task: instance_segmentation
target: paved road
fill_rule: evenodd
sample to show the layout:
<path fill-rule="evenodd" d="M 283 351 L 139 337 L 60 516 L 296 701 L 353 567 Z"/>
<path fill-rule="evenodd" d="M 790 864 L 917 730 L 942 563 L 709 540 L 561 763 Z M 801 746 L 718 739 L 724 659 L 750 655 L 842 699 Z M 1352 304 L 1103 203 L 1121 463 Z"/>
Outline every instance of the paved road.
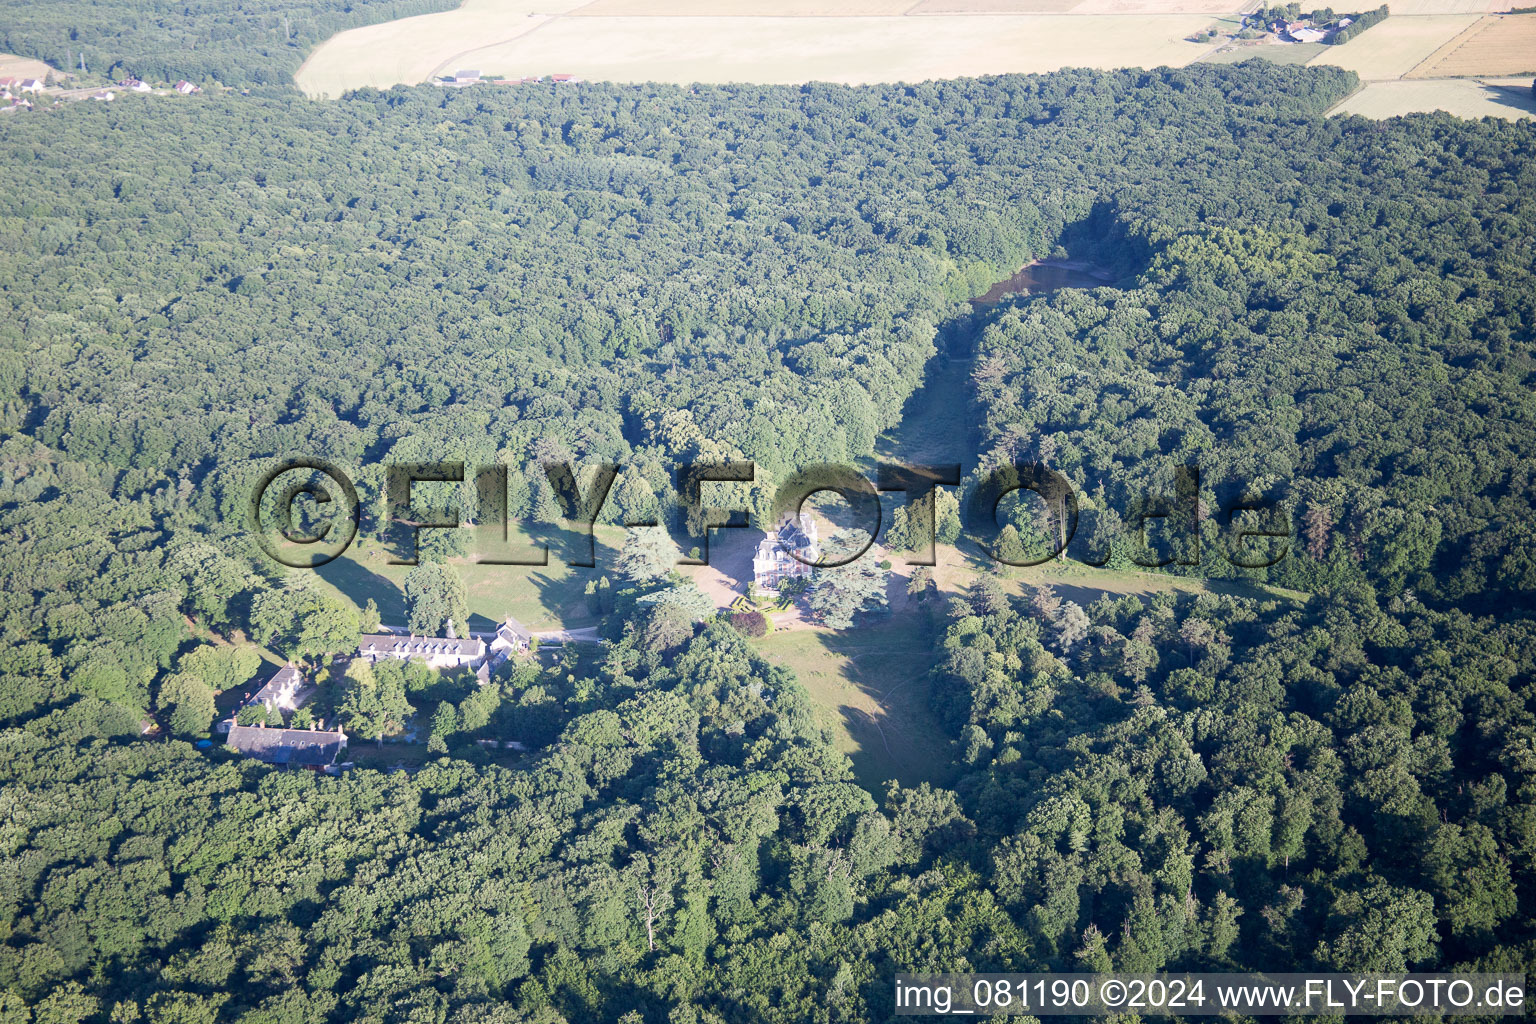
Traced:
<path fill-rule="evenodd" d="M 545 643 L 601 643 L 602 639 L 598 632 L 597 627 L 585 627 L 580 629 L 568 630 L 537 631 L 532 634 Z"/>

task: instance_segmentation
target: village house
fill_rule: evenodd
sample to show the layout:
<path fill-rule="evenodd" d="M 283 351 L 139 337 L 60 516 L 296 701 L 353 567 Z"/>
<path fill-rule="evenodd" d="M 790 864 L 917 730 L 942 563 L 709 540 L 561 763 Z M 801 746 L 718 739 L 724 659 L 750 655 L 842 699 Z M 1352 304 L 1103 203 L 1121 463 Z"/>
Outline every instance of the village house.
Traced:
<path fill-rule="evenodd" d="M 233 728 L 240 710 L 251 707 L 260 706 L 265 710 L 269 719 L 275 714 L 281 716 L 285 722 L 289 714 L 301 707 L 314 691 L 298 668 L 290 662 L 276 673 L 256 692 L 245 697 L 234 715 L 219 722 L 215 729 L 221 733 L 227 733 Z"/>
<path fill-rule="evenodd" d="M 260 704 L 270 713 L 297 710 L 313 689 L 306 689 L 304 675 L 290 662 L 273 676 L 247 701 L 247 706 Z"/>
<path fill-rule="evenodd" d="M 322 770 L 333 764 L 348 739 L 340 729 L 326 730 L 322 720 L 314 729 L 268 727 L 265 721 L 249 725 L 239 725 L 236 716 L 218 723 L 217 731 L 227 733 L 226 746 L 238 753 L 274 765 Z M 299 708 L 313 692 L 300 670 L 290 663 L 278 671 L 255 693 L 247 697 L 240 708 L 263 707 L 270 721 L 274 714 L 286 723 L 288 715 Z"/>
<path fill-rule="evenodd" d="M 503 661 L 515 654 L 526 652 L 530 648 L 533 634 L 516 619 L 510 616 L 499 626 L 496 634 L 490 645 L 491 659 L 497 662 Z"/>
<path fill-rule="evenodd" d="M 187 81 L 183 80 L 177 82 L 174 87 L 177 92 L 183 95 L 190 95 L 202 92 L 201 88 Z"/>
<path fill-rule="evenodd" d="M 430 667 L 440 669 L 476 665 L 486 658 L 487 644 L 480 638 L 433 637 L 390 634 L 373 634 L 360 637 L 358 656 L 372 663 L 387 658 L 406 660 L 414 658 L 425 661 Z"/>
<path fill-rule="evenodd" d="M 809 576 L 815 568 L 807 563 L 816 561 L 819 556 L 816 525 L 809 512 L 801 511 L 797 520 L 788 514 L 776 528 L 767 532 L 753 557 L 753 579 L 758 588 L 776 591 L 783 581 Z"/>
<path fill-rule="evenodd" d="M 303 768 L 320 771 L 334 764 L 340 752 L 347 745 L 347 737 L 340 728 L 333 731 L 322 729 L 306 730 L 235 725 L 230 728 L 227 746 L 238 753 L 272 765 Z"/>
<path fill-rule="evenodd" d="M 557 73 L 550 76 L 552 82 L 556 84 L 573 84 L 580 83 L 581 79 L 573 74 L 563 73 Z"/>
<path fill-rule="evenodd" d="M 35 93 L 43 91 L 45 85 L 42 80 L 32 78 L 22 80 L 18 83 L 18 87 L 21 92 L 30 92 Z"/>

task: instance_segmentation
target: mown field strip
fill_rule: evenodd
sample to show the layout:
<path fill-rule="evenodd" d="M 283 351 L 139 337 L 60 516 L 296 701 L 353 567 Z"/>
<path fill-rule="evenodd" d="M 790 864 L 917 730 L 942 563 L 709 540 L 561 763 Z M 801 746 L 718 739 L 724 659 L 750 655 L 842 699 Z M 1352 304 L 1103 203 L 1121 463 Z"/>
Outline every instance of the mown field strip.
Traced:
<path fill-rule="evenodd" d="M 1051 71 L 1063 67 L 1184 66 L 1209 50 L 1185 38 L 1236 6 L 1235 0 L 790 0 L 772 4 L 756 0 L 469 0 L 459 9 L 351 30 L 330 38 L 313 53 L 296 76 L 299 87 L 313 97 L 336 96 L 351 88 L 422 83 L 433 75 L 465 67 L 510 76 L 567 72 L 592 80 L 634 81 L 796 83 L 819 80 L 853 84 Z"/>
<path fill-rule="evenodd" d="M 1536 101 L 1532 100 L 1529 77 L 1500 79 L 1412 79 L 1370 83 L 1340 103 L 1331 113 L 1340 115 L 1351 114 L 1378 119 L 1439 110 L 1459 117 L 1474 119 L 1489 116 L 1517 119 L 1536 117 Z"/>
<path fill-rule="evenodd" d="M 797 19 L 779 18 L 561 18 L 543 27 L 536 35 L 484 48 L 464 57 L 469 66 L 495 67 L 500 73 L 518 75 L 569 72 L 591 80 L 621 81 L 794 83 L 824 81 L 851 84 L 964 77 L 987 74 L 1046 72 L 1064 67 L 1183 66 L 1209 50 L 1186 39 L 1209 22 L 1207 15 L 1089 15 L 994 16 L 980 26 L 976 17 L 959 15 L 912 18 Z"/>
<path fill-rule="evenodd" d="M 1483 18 L 1436 51 L 1408 73 L 1408 78 L 1432 78 L 1529 73 L 1536 69 L 1536 15 L 1494 15 Z"/>
<path fill-rule="evenodd" d="M 1366 82 L 1401 78 L 1442 45 L 1455 37 L 1478 20 L 1478 16 L 1469 14 L 1447 14 L 1406 17 L 1392 16 L 1342 46 L 1332 46 L 1309 63 L 1314 65 L 1329 64 L 1354 71 Z"/>

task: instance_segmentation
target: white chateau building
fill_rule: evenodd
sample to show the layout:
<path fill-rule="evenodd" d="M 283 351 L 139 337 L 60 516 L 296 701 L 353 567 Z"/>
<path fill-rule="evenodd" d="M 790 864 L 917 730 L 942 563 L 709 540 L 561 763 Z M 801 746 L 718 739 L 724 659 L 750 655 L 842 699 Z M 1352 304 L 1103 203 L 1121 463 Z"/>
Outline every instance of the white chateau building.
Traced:
<path fill-rule="evenodd" d="M 488 649 L 481 638 L 434 637 L 392 634 L 373 634 L 360 637 L 358 656 L 372 663 L 387 658 L 406 660 L 414 658 L 423 660 L 431 667 L 440 669 L 479 664 L 485 657 Z"/>
<path fill-rule="evenodd" d="M 787 514 L 777 527 L 767 532 L 753 558 L 753 579 L 758 588 L 775 591 L 784 580 L 809 576 L 815 568 L 805 562 L 815 562 L 820 556 L 816 525 L 810 513 L 802 510 L 797 518 Z"/>
<path fill-rule="evenodd" d="M 357 656 L 371 663 L 390 658 L 402 660 L 419 659 L 435 669 L 450 669 L 468 665 L 477 668 L 476 676 L 482 685 L 488 682 L 492 671 L 511 656 L 526 652 L 534 635 L 516 619 L 509 616 L 498 628 L 488 644 L 482 637 L 457 638 L 450 627 L 448 637 L 432 637 L 397 634 L 369 634 L 361 636 Z"/>

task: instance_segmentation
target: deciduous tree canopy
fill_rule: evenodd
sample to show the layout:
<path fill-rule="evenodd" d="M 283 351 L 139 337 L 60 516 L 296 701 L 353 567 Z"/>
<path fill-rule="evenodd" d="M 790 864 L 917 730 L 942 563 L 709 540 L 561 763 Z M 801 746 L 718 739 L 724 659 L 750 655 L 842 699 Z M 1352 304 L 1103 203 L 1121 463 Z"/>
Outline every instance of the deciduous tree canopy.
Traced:
<path fill-rule="evenodd" d="M 7 833 L 0 903 L 0 1008 L 36 1020 L 443 1024 L 885 1020 L 896 970 L 1529 968 L 1536 950 L 1536 764 L 1531 347 L 1536 331 L 1536 126 L 1427 116 L 1377 123 L 1322 115 L 1354 81 L 1337 70 L 1247 66 L 1053 75 L 883 87 L 630 87 L 364 91 L 338 103 L 212 95 L 197 103 L 85 103 L 0 124 L 0 302 L 0 735 Z M 762 497 L 798 466 L 866 458 L 936 359 L 974 354 L 968 412 L 985 464 L 1038 458 L 1074 483 L 1087 543 L 1120 543 L 1188 461 L 1201 469 L 1188 517 L 1167 517 L 1175 555 L 1212 547 L 1235 500 L 1266 498 L 1301 525 L 1290 555 L 1271 569 L 1229 569 L 1216 557 L 1167 571 L 1292 585 L 1302 596 L 1222 597 L 1185 578 L 1146 598 L 1064 588 L 1019 598 L 991 574 L 922 604 L 943 633 L 933 709 L 952 734 L 955 785 L 863 790 L 798 681 L 665 572 L 592 569 L 606 646 L 499 663 L 483 686 L 469 671 L 330 661 L 357 645 L 358 611 L 314 580 L 259 556 L 244 530 L 250 486 L 273 460 L 302 453 L 347 466 L 364 494 L 364 533 L 378 534 L 385 461 L 508 463 L 511 512 L 549 523 L 562 512 L 539 464 L 568 457 L 625 465 L 607 517 L 647 518 L 667 508 L 674 460 L 753 458 Z M 237 632 L 303 664 L 318 688 L 304 715 L 343 723 L 359 748 L 412 730 L 431 746 L 413 771 L 281 772 L 185 741 L 208 730 L 214 697 L 253 680 Z M 1106 270 L 1110 283 L 972 309 L 965 300 L 1057 247 Z M 462 615 L 462 593 L 422 575 L 408 589 L 422 627 Z M 1023 550 L 1061 524 L 1024 521 L 1008 542 Z"/>

